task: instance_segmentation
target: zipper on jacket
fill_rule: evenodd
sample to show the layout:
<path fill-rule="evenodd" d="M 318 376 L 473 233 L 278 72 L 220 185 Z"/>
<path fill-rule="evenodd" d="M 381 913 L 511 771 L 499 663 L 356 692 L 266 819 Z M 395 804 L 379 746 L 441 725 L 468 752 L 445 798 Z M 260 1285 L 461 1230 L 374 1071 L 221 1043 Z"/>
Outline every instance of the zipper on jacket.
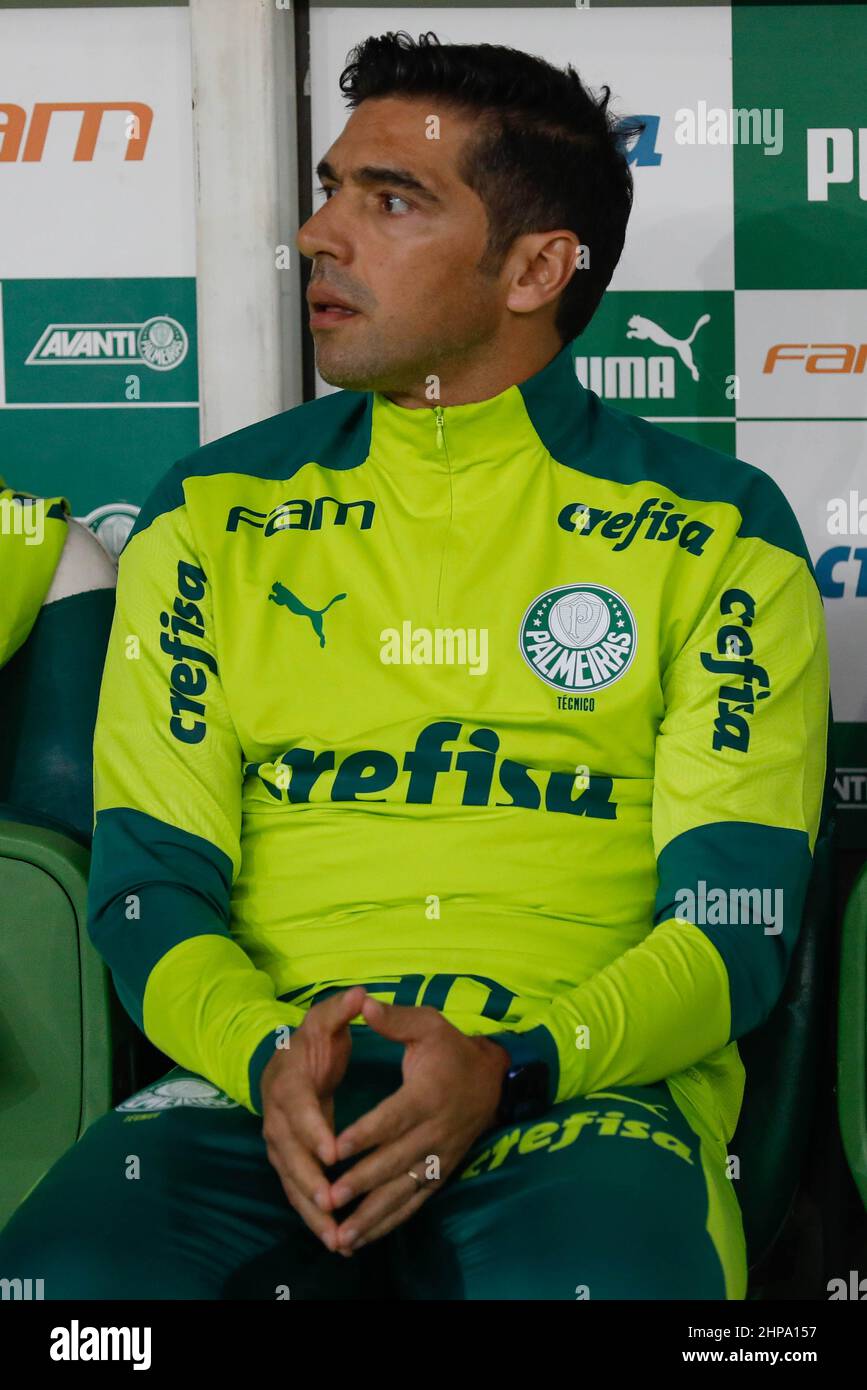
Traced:
<path fill-rule="evenodd" d="M 440 559 L 440 566 L 437 587 L 436 602 L 437 612 L 440 608 L 446 559 L 450 539 L 454 513 L 454 506 L 453 483 L 451 466 L 445 441 L 443 408 L 437 404 L 434 408 L 436 427 L 437 449 L 445 451 L 445 458 L 448 471 L 449 497 L 449 513 L 447 526 Z"/>
<path fill-rule="evenodd" d="M 440 449 L 444 448 L 444 426 L 443 411 L 441 406 L 435 406 L 434 410 L 436 425 L 436 430 L 437 448 Z"/>

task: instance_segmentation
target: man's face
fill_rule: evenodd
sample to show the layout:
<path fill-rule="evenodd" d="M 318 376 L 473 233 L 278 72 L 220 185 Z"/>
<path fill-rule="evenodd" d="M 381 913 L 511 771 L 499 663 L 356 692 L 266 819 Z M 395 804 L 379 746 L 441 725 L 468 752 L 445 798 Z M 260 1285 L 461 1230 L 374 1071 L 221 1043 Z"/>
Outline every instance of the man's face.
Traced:
<path fill-rule="evenodd" d="M 506 325 L 505 290 L 502 280 L 477 270 L 487 241 L 488 221 L 482 201 L 458 176 L 457 165 L 463 143 L 473 133 L 473 119 L 431 99 L 387 98 L 365 100 L 355 111 L 318 168 L 327 199 L 298 232 L 298 248 L 314 261 L 308 294 L 318 370 L 327 382 L 347 389 L 422 392 L 428 375 L 448 376 L 479 356 Z M 355 312 L 315 308 L 330 292 L 344 300 Z M 439 116 L 439 139 L 428 138 L 434 114 Z"/>

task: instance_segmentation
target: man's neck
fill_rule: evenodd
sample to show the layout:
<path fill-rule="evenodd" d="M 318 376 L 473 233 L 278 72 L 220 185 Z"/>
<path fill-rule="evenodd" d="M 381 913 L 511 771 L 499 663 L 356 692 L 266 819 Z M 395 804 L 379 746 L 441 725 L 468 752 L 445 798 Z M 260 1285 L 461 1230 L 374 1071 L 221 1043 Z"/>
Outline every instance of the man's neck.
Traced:
<path fill-rule="evenodd" d="M 429 393 L 431 372 L 420 372 L 419 388 L 409 391 L 388 391 L 384 393 L 394 404 L 407 409 L 426 408 L 436 405 L 445 407 L 472 403 L 487 400 L 528 379 L 543 369 L 564 346 L 554 329 L 543 337 L 537 334 L 531 342 L 517 342 L 514 334 L 510 343 L 485 344 L 484 356 L 458 365 L 444 367 L 439 376 L 437 395 L 432 398 Z"/>

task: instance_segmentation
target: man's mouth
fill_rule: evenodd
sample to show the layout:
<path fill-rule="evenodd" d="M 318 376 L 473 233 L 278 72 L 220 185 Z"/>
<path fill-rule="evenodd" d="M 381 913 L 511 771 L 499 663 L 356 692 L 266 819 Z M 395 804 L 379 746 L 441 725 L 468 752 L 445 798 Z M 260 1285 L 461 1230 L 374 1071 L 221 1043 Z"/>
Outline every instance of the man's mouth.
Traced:
<path fill-rule="evenodd" d="M 310 313 L 309 323 L 311 328 L 330 327 L 359 316 L 359 312 L 344 303 L 337 301 L 335 297 L 326 293 L 322 298 L 317 298 L 315 291 L 308 298 Z"/>
<path fill-rule="evenodd" d="M 310 327 L 320 327 L 329 326 L 358 316 L 356 311 L 347 309 L 336 305 L 319 305 L 315 303 L 311 306 L 310 321 Z"/>

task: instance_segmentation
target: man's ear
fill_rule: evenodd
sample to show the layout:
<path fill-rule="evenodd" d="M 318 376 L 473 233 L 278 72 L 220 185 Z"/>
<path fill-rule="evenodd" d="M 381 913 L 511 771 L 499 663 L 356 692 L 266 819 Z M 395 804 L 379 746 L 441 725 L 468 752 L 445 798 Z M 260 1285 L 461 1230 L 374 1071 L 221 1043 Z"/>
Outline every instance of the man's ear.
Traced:
<path fill-rule="evenodd" d="M 509 255 L 511 266 L 511 280 L 506 303 L 509 309 L 518 313 L 533 312 L 559 298 L 575 273 L 589 266 L 589 248 L 582 246 L 576 234 L 567 229 L 553 232 L 529 234 L 519 238 Z"/>

